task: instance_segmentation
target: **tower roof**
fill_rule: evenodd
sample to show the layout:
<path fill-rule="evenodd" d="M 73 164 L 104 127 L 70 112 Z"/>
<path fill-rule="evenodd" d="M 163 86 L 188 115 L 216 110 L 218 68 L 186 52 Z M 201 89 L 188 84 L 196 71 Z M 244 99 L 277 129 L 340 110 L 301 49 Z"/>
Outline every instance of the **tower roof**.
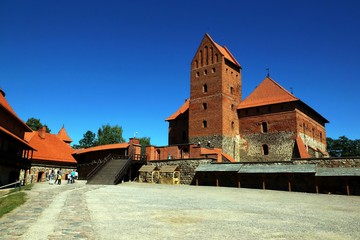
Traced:
<path fill-rule="evenodd" d="M 241 66 L 237 61 L 235 58 L 227 48 L 226 46 L 221 46 L 214 41 L 210 36 L 208 33 L 206 33 L 202 41 L 202 43 L 205 41 L 207 41 L 211 43 L 219 52 L 224 58 L 228 60 L 234 64 L 239 67 L 241 67 Z M 200 49 L 201 45 L 201 43 L 199 47 Z M 197 53 L 199 50 L 198 48 L 198 50 Z"/>
<path fill-rule="evenodd" d="M 67 143 L 71 143 L 72 141 L 72 140 L 68 135 L 64 127 L 64 125 L 59 131 L 57 135 L 60 139 Z"/>
<path fill-rule="evenodd" d="M 285 89 L 272 79 L 270 77 L 266 77 L 247 98 L 238 105 L 238 109 L 241 109 L 266 105 L 273 104 L 288 102 L 298 101 L 299 99 Z"/>

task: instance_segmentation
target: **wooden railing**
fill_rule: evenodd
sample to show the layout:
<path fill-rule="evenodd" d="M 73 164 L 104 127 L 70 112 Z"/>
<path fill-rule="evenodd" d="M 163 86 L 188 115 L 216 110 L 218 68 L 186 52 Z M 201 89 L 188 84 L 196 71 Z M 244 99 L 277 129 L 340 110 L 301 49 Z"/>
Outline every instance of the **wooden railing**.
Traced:
<path fill-rule="evenodd" d="M 131 165 L 132 161 L 132 159 L 130 156 L 126 161 L 125 165 L 122 168 L 118 173 L 115 178 L 114 180 L 114 184 L 118 184 L 124 176 L 128 170 Z"/>
<path fill-rule="evenodd" d="M 87 180 L 89 180 L 104 166 L 105 166 L 106 163 L 110 160 L 115 158 L 119 158 L 120 155 L 116 155 L 110 154 L 109 155 L 99 162 L 97 166 L 96 166 L 89 172 L 87 176 Z M 125 156 L 122 157 L 126 158 Z"/>

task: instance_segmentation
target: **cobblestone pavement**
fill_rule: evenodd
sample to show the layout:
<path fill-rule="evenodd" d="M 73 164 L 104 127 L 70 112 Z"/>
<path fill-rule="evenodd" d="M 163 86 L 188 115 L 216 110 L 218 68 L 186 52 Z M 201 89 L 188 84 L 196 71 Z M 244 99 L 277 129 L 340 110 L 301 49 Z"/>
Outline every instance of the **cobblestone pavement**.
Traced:
<path fill-rule="evenodd" d="M 86 185 L 84 181 L 79 181 L 74 184 L 50 185 L 46 183 L 37 183 L 32 190 L 28 191 L 29 199 L 24 205 L 0 218 L 0 239 L 48 239 L 52 240 L 65 239 L 191 239 L 299 239 L 360 239 L 360 197 L 335 195 L 296 193 L 247 189 L 207 187 L 200 187 L 184 185 L 179 186 L 141 183 L 126 183 L 114 186 Z"/>

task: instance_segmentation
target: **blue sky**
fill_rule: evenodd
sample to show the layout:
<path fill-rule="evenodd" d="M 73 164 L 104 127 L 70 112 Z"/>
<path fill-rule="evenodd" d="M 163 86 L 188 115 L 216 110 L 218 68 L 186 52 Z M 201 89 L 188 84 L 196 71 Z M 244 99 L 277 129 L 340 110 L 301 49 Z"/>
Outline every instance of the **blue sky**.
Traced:
<path fill-rule="evenodd" d="M 64 124 L 68 133 L 76 144 L 87 130 L 97 132 L 98 128 L 105 124 L 122 126 L 124 139 L 132 138 L 136 131 L 138 137 L 150 137 L 153 145 L 166 145 L 168 123 L 164 120 L 178 109 L 189 96 L 190 63 L 205 33 L 209 33 L 217 43 L 228 48 L 242 66 L 243 97 L 247 97 L 266 76 L 266 68 L 270 68 L 270 75 L 276 81 L 330 121 L 326 126 L 328 137 L 337 138 L 344 135 L 352 139 L 360 139 L 359 77 L 360 72 L 360 1 L 279 1 L 201 1 L 182 0 L 144 1 L 71 0 L 55 1 L 0 0 L 0 86 L 6 93 L 6 99 L 24 122 L 31 117 L 38 118 L 56 134 Z"/>

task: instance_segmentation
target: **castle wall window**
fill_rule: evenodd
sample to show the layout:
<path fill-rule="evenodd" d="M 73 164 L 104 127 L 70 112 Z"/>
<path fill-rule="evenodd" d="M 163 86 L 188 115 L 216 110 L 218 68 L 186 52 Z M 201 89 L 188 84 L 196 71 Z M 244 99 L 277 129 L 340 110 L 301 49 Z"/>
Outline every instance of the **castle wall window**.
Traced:
<path fill-rule="evenodd" d="M 199 72 L 196 72 L 196 77 L 199 77 Z"/>
<path fill-rule="evenodd" d="M 201 49 L 200 51 L 200 63 L 202 67 L 203 65 L 203 53 Z"/>
<path fill-rule="evenodd" d="M 207 70 L 204 70 L 204 75 L 207 75 Z"/>
<path fill-rule="evenodd" d="M 202 123 L 203 128 L 207 128 L 207 121 L 205 119 Z"/>
<path fill-rule="evenodd" d="M 207 85 L 208 84 L 204 84 L 203 87 L 203 93 L 207 93 L 208 90 Z"/>
<path fill-rule="evenodd" d="M 268 155 L 269 154 L 269 150 L 268 145 L 264 144 L 263 143 L 262 148 L 263 155 Z"/>
<path fill-rule="evenodd" d="M 234 104 L 231 104 L 231 110 L 234 110 Z"/>
<path fill-rule="evenodd" d="M 213 47 L 210 47 L 210 52 L 211 60 L 211 64 L 215 63 L 214 62 L 213 49 Z"/>
<path fill-rule="evenodd" d="M 215 54 L 215 62 L 218 62 L 219 61 L 218 56 L 218 54 Z"/>
<path fill-rule="evenodd" d="M 234 125 L 235 127 L 233 120 L 231 123 L 231 128 L 234 129 Z"/>
<path fill-rule="evenodd" d="M 212 68 L 212 73 L 215 73 L 216 71 L 216 69 L 214 68 Z"/>
<path fill-rule="evenodd" d="M 202 106 L 205 111 L 207 108 L 207 103 L 203 103 Z"/>
<path fill-rule="evenodd" d="M 261 132 L 264 133 L 268 132 L 268 127 L 267 122 L 262 122 L 261 125 Z"/>
<path fill-rule="evenodd" d="M 230 87 L 230 92 L 233 96 L 234 90 L 234 88 L 232 87 Z"/>
<path fill-rule="evenodd" d="M 198 68 L 198 60 L 195 60 L 195 67 Z"/>

